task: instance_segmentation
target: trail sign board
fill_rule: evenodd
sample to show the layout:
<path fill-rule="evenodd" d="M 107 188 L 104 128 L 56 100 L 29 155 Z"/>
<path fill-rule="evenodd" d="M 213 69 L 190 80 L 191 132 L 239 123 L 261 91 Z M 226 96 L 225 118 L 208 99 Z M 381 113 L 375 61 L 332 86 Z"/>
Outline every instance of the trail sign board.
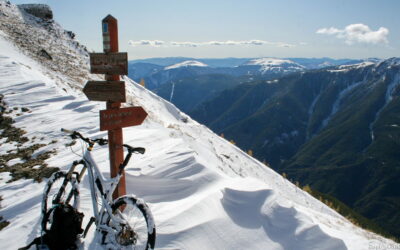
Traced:
<path fill-rule="evenodd" d="M 93 73 L 98 74 L 121 75 L 128 75 L 128 58 L 126 52 L 119 52 L 121 53 L 115 52 L 114 53 L 108 52 L 110 53 L 90 53 L 90 72 Z"/>
<path fill-rule="evenodd" d="M 140 125 L 144 121 L 147 116 L 147 112 L 141 107 L 129 107 L 125 108 L 114 109 L 100 110 L 100 131 L 109 130 L 126 127 Z"/>
<path fill-rule="evenodd" d="M 89 100 L 94 101 L 105 101 L 122 102 L 126 102 L 125 83 L 124 81 L 88 81 L 82 90 Z"/>

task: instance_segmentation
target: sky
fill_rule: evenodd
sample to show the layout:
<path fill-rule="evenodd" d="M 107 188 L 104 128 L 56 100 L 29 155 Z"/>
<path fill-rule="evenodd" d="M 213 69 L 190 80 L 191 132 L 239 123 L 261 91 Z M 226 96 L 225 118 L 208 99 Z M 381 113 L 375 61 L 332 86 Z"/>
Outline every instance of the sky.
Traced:
<path fill-rule="evenodd" d="M 312 0 L 198 0 L 84 0 L 11 0 L 13 4 L 30 3 L 46 3 L 52 8 L 55 20 L 68 30 L 72 30 L 77 35 L 77 39 L 91 50 L 101 53 L 102 45 L 101 20 L 109 14 L 117 18 L 119 29 L 119 47 L 121 52 L 128 52 L 129 60 L 156 57 L 175 57 L 179 56 L 200 58 L 249 57 L 302 57 L 363 58 L 376 57 L 381 58 L 400 57 L 400 0 L 336 0 L 332 1 Z"/>

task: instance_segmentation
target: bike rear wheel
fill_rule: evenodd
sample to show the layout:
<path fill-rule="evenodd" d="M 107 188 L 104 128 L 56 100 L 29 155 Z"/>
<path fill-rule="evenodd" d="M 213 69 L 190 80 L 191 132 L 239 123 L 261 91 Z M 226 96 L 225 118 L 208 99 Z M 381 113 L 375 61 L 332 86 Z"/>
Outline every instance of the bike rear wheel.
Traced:
<path fill-rule="evenodd" d="M 48 216 L 47 214 L 54 205 L 59 204 L 70 204 L 75 208 L 79 208 L 79 190 L 76 179 L 64 172 L 59 171 L 56 172 L 49 178 L 44 190 L 42 201 L 42 216 L 43 214 L 42 223 L 42 229 L 46 231 Z"/>
<path fill-rule="evenodd" d="M 106 216 L 106 223 L 108 227 L 112 229 L 112 233 L 108 233 L 103 239 L 112 244 L 117 249 L 154 249 L 155 244 L 156 232 L 153 217 L 149 208 L 144 201 L 133 196 L 123 196 L 116 199 L 112 205 L 113 217 Z"/>

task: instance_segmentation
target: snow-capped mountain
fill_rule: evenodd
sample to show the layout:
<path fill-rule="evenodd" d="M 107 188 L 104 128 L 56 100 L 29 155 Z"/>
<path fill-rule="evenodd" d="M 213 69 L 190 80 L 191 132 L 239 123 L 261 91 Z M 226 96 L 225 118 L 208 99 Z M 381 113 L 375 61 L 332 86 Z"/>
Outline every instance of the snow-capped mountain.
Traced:
<path fill-rule="evenodd" d="M 148 71 L 148 75 L 143 77 L 147 84 L 147 88 L 152 89 L 157 89 L 166 83 L 171 82 L 176 82 L 176 81 L 188 78 L 195 78 L 204 75 L 214 75 L 212 74 L 224 75 L 242 78 L 252 76 L 257 77 L 261 77 L 266 79 L 270 79 L 282 76 L 291 73 L 302 71 L 306 69 L 304 66 L 289 60 L 284 59 L 266 58 L 262 58 L 258 59 L 253 59 L 236 67 L 230 67 L 218 68 L 210 67 L 206 64 L 197 60 L 188 60 L 164 67 L 163 69 Z M 161 66 L 153 64 L 134 63 L 129 66 L 134 69 L 134 72 L 130 73 L 130 76 L 137 80 L 141 78 L 140 72 L 145 71 L 151 64 L 153 69 Z"/>
<path fill-rule="evenodd" d="M 164 68 L 166 70 L 175 69 L 183 67 L 207 67 L 209 66 L 201 62 L 192 60 L 187 60 L 189 61 L 186 61 L 172 65 L 168 66 Z"/>
<path fill-rule="evenodd" d="M 152 59 L 134 60 L 129 62 L 129 77 L 139 82 L 143 78 L 146 82 L 146 88 L 153 90 L 160 88 L 166 83 L 178 82 L 183 79 L 191 79 L 195 80 L 196 77 L 206 75 L 224 75 L 228 77 L 235 77 L 244 82 L 243 79 L 253 77 L 253 78 L 271 80 L 281 77 L 288 74 L 313 69 L 318 69 L 343 65 L 350 65 L 365 62 L 378 62 L 375 58 L 360 60 L 321 58 L 287 58 L 283 59 L 277 58 L 255 58 L 251 59 L 239 58 L 211 59 L 177 58 L 150 58 Z"/>
<path fill-rule="evenodd" d="M 254 59 L 241 65 L 243 67 L 248 66 L 252 66 L 257 67 L 257 69 L 262 73 L 260 74 L 273 73 L 283 73 L 281 74 L 296 72 L 305 70 L 305 67 L 301 65 L 290 60 L 285 59 L 271 58 L 257 58 L 259 59 Z"/>
<path fill-rule="evenodd" d="M 147 148 L 144 156 L 136 156 L 126 170 L 127 192 L 136 194 L 146 200 L 153 212 L 158 232 L 156 245 L 157 249 L 366 249 L 371 246 L 386 247 L 395 246 L 394 242 L 358 228 L 334 211 L 227 141 L 196 122 L 169 103 L 125 77 L 128 99 L 126 106 L 141 105 L 150 114 L 143 125 L 124 129 L 124 143 Z M 76 41 L 54 22 L 45 22 L 21 11 L 15 6 L 6 1 L 0 0 L 0 90 L 2 102 L 1 116 L 14 120 L 13 126 L 24 131 L 27 139 L 18 144 L 2 133 L 0 156 L 10 155 L 40 142 L 41 148 L 33 151 L 30 157 L 1 160 L 0 187 L 1 205 L 0 216 L 10 223 L 0 231 L 0 249 L 18 249 L 40 234 L 40 203 L 45 181 L 39 182 L 16 175 L 14 170 L 42 172 L 51 166 L 66 170 L 72 161 L 77 159 L 81 148 L 79 143 L 67 148 L 69 141 L 60 132 L 61 127 L 77 130 L 89 136 L 103 137 L 107 134 L 99 131 L 98 110 L 106 108 L 103 103 L 88 101 L 80 91 L 87 78 L 96 78 L 88 73 L 87 52 L 77 45 Z M 91 207 L 87 180 L 84 178 L 81 189 L 81 210 L 85 213 L 84 226 L 91 215 Z M 106 148 L 95 148 L 93 152 L 102 172 L 107 175 L 109 171 Z M 102 247 L 93 242 L 94 237 L 92 228 L 80 249 L 98 249 Z M 45 152 L 52 152 L 42 165 L 26 167 L 28 161 L 36 159 Z M 39 47 L 53 58 L 37 56 L 36 52 Z M 11 27 L 22 30 L 29 29 L 17 38 Z M 61 66 L 72 68 L 73 72 L 64 70 Z"/>

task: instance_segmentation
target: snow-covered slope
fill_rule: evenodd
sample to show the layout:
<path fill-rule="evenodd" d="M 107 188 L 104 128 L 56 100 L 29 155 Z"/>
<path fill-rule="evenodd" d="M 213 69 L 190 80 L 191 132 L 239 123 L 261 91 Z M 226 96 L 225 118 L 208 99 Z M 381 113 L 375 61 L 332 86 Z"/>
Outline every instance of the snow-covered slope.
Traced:
<path fill-rule="evenodd" d="M 285 59 L 273 58 L 257 58 L 259 59 L 254 59 L 247 62 L 242 65 L 243 66 L 258 66 L 260 67 L 259 71 L 263 74 L 268 73 L 285 73 L 296 72 L 301 71 L 305 69 L 305 67 L 301 65 L 290 60 Z"/>
<path fill-rule="evenodd" d="M 186 61 L 172 65 L 168 66 L 164 68 L 166 70 L 179 68 L 184 67 L 207 67 L 209 66 L 201 62 L 192 60 L 187 60 L 189 61 Z"/>
<path fill-rule="evenodd" d="M 155 218 L 157 229 L 157 249 L 367 249 L 371 246 L 393 246 L 393 242 L 358 228 L 344 218 L 261 163 L 252 158 L 224 139 L 192 120 L 169 103 L 143 88 L 126 77 L 128 97 L 127 105 L 141 105 L 150 114 L 143 125 L 124 129 L 125 143 L 146 147 L 146 154 L 134 158 L 126 170 L 127 192 L 136 194 L 148 202 Z M 103 103 L 87 101 L 78 88 L 85 79 L 74 83 L 64 72 L 54 68 L 48 68 L 42 63 L 24 54 L 9 40 L 14 40 L 0 32 L 0 91 L 9 109 L 27 108 L 29 112 L 15 111 L 9 114 L 15 121 L 14 126 L 25 130 L 31 142 L 40 137 L 41 142 L 48 144 L 45 149 L 56 150 L 56 154 L 46 161 L 49 166 L 55 166 L 65 170 L 79 156 L 81 147 L 78 143 L 71 148 L 64 146 L 70 141 L 59 132 L 61 127 L 77 130 L 89 136 L 106 136 L 105 132 L 99 132 L 98 110 L 105 108 Z M 2 172 L 0 176 L 1 216 L 11 223 L 0 232 L 0 249 L 18 249 L 40 234 L 40 204 L 44 182 L 37 183 L 30 179 L 22 179 L 8 183 L 11 174 Z M 81 191 L 81 209 L 85 214 L 85 225 L 90 216 L 91 210 L 87 180 L 83 180 Z M 95 148 L 94 153 L 103 173 L 108 174 L 107 148 Z M 16 144 L 1 139 L 0 156 L 16 150 Z M 68 45 L 72 38 L 52 38 L 41 45 L 46 49 L 57 41 Z M 95 249 L 93 228 L 81 248 L 86 249 Z M 83 69 L 87 67 L 84 55 L 72 63 Z M 58 79 L 67 79 L 74 88 L 68 88 Z M 64 47 L 54 47 L 61 57 Z M 2 12 L 5 7 L 0 0 Z M 9 166 L 15 162 L 6 162 Z"/>

